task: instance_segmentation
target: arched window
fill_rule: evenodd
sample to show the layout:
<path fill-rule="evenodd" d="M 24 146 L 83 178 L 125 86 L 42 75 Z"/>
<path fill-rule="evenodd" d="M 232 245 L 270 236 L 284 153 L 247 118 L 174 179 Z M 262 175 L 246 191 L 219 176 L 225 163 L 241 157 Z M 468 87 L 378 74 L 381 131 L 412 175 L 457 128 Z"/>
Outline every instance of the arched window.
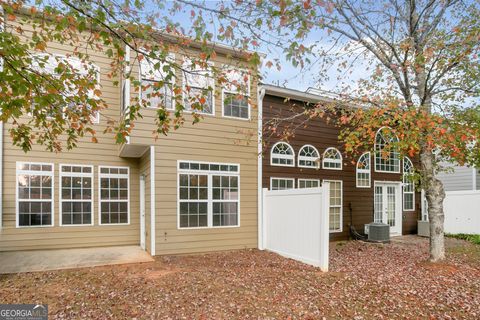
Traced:
<path fill-rule="evenodd" d="M 271 152 L 271 165 L 278 166 L 289 166 L 293 167 L 295 164 L 295 157 L 293 149 L 288 143 L 282 142 L 278 142 L 272 147 Z"/>
<path fill-rule="evenodd" d="M 300 150 L 298 156 L 298 167 L 309 168 L 318 168 L 319 166 L 319 155 L 318 151 L 314 146 L 310 145 L 304 145 Z"/>
<path fill-rule="evenodd" d="M 327 149 L 326 149 L 324 153 L 323 154 L 322 166 L 324 169 L 341 170 L 342 168 L 342 158 L 341 153 L 335 148 L 331 147 Z"/>
<path fill-rule="evenodd" d="M 403 211 L 415 211 L 415 197 L 414 174 L 414 169 L 413 165 L 411 161 L 408 157 L 404 157 L 403 162 Z"/>
<path fill-rule="evenodd" d="M 400 164 L 399 153 L 395 150 L 395 146 L 389 146 L 390 144 L 394 144 L 398 142 L 398 138 L 390 127 L 381 127 L 377 132 L 375 138 L 375 171 L 380 172 L 400 173 Z"/>
<path fill-rule="evenodd" d="M 360 157 L 357 163 L 356 172 L 356 187 L 361 188 L 370 188 L 371 186 L 371 168 L 370 163 L 371 161 L 370 152 L 364 152 Z"/>

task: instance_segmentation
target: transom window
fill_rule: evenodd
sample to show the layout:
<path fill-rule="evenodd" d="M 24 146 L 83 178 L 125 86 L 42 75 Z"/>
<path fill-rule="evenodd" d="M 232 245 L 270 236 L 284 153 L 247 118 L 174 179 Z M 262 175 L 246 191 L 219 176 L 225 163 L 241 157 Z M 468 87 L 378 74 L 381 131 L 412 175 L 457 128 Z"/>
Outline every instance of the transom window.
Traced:
<path fill-rule="evenodd" d="M 395 149 L 395 144 L 399 142 L 398 138 L 392 130 L 392 128 L 384 127 L 379 129 L 376 135 L 375 140 L 375 171 L 380 172 L 385 172 L 400 173 L 400 162 L 399 153 Z"/>
<path fill-rule="evenodd" d="M 272 177 L 271 179 L 270 177 L 270 190 L 281 190 L 294 189 L 295 179 L 291 178 L 276 178 Z"/>
<path fill-rule="evenodd" d="M 183 64 L 183 84 L 184 88 L 183 92 L 184 96 L 184 107 L 186 111 L 193 111 L 198 113 L 214 115 L 214 101 L 213 97 L 214 81 L 210 64 L 208 67 L 202 67 L 199 63 L 192 60 L 186 59 Z"/>
<path fill-rule="evenodd" d="M 318 179 L 298 179 L 298 188 L 318 188 L 320 185 L 320 180 Z"/>
<path fill-rule="evenodd" d="M 295 162 L 294 159 L 295 157 L 293 149 L 290 145 L 284 142 L 278 142 L 272 147 L 271 152 L 271 165 L 278 166 L 289 166 L 293 167 Z"/>
<path fill-rule="evenodd" d="M 250 119 L 250 107 L 249 103 L 250 87 L 250 76 L 246 71 L 240 70 L 230 70 L 226 69 L 224 73 L 226 81 L 223 91 L 223 116 L 237 118 L 246 119 Z"/>
<path fill-rule="evenodd" d="M 356 187 L 361 188 L 370 188 L 371 186 L 371 166 L 370 164 L 371 160 L 370 156 L 370 152 L 366 152 L 361 155 L 357 163 L 356 172 Z"/>
<path fill-rule="evenodd" d="M 403 162 L 403 211 L 415 211 L 415 196 L 414 173 L 414 169 L 413 164 L 408 157 L 404 157 Z"/>
<path fill-rule="evenodd" d="M 127 224 L 130 222 L 129 211 L 129 167 L 108 167 L 100 166 L 99 169 L 100 201 L 100 206 L 99 210 L 100 214 L 100 224 Z"/>
<path fill-rule="evenodd" d="M 17 168 L 16 172 L 17 180 L 17 226 L 21 227 L 36 226 L 53 226 L 53 197 L 54 169 L 54 164 L 17 162 Z"/>
<path fill-rule="evenodd" d="M 179 218 L 178 223 L 178 228 L 200 228 L 234 226 L 239 226 L 239 198 L 240 187 L 239 164 L 233 164 L 204 163 L 194 162 L 187 162 L 183 161 L 178 163 L 178 214 Z"/>
<path fill-rule="evenodd" d="M 168 61 L 174 61 L 174 56 L 169 54 L 167 61 L 163 62 L 159 60 L 146 57 L 140 62 L 141 86 L 141 98 L 143 103 L 145 103 L 147 107 L 155 108 L 159 108 L 163 107 L 170 110 L 174 109 L 173 89 L 174 77 L 169 73 L 164 71 L 164 67 L 167 66 Z"/>
<path fill-rule="evenodd" d="M 60 165 L 60 225 L 93 225 L 93 166 L 65 165 Z"/>
<path fill-rule="evenodd" d="M 319 155 L 318 151 L 314 146 L 310 145 L 304 145 L 300 150 L 298 156 L 298 167 L 309 168 L 318 168 L 319 166 Z"/>
<path fill-rule="evenodd" d="M 342 168 L 342 158 L 341 153 L 335 148 L 331 147 L 327 149 L 326 149 L 323 155 L 322 166 L 324 169 L 341 170 Z"/>
<path fill-rule="evenodd" d="M 342 232 L 343 194 L 343 182 L 340 180 L 324 180 L 325 182 L 329 182 L 330 197 L 329 216 L 329 228 L 330 232 Z"/>

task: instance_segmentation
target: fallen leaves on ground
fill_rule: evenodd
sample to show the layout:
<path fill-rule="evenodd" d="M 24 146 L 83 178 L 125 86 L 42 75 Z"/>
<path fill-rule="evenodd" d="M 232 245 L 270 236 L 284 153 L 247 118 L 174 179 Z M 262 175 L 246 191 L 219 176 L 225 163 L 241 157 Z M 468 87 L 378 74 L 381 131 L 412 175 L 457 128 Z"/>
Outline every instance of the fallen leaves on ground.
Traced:
<path fill-rule="evenodd" d="M 90 318 L 94 319 L 290 319 L 454 319 L 480 319 L 480 247 L 461 240 L 447 239 L 448 257 L 445 262 L 434 264 L 428 263 L 428 240 L 409 235 L 389 244 L 373 244 L 354 241 L 331 244 L 330 272 L 324 273 L 313 267 L 264 251 L 246 250 L 198 255 L 157 257 L 155 262 L 147 263 L 0 276 L 0 299 L 2 303 L 48 303 L 50 319 Z"/>

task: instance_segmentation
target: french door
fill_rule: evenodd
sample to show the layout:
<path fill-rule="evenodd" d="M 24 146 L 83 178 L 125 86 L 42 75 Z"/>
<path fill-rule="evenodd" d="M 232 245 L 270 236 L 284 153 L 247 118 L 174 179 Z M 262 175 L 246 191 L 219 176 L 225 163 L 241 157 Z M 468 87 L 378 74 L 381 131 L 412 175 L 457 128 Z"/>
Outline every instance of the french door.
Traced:
<path fill-rule="evenodd" d="M 375 182 L 374 187 L 375 191 L 374 196 L 374 222 L 381 222 L 389 225 L 391 235 L 401 235 L 402 229 L 402 219 L 401 186 L 399 183 Z"/>

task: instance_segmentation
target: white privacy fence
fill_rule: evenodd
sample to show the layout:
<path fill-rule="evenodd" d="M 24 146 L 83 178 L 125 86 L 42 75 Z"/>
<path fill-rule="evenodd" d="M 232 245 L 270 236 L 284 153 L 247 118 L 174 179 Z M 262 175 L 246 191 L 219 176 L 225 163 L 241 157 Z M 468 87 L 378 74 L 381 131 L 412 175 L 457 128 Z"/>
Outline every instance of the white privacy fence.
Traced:
<path fill-rule="evenodd" d="M 329 241 L 329 185 L 326 181 L 321 188 L 278 190 L 263 190 L 263 244 L 266 249 L 290 258 L 319 267 L 324 271 L 328 271 Z"/>
<path fill-rule="evenodd" d="M 480 191 L 450 191 L 446 193 L 446 197 L 444 201 L 444 206 L 445 220 L 444 227 L 446 233 L 455 234 L 461 233 L 472 234 L 480 234 Z"/>

